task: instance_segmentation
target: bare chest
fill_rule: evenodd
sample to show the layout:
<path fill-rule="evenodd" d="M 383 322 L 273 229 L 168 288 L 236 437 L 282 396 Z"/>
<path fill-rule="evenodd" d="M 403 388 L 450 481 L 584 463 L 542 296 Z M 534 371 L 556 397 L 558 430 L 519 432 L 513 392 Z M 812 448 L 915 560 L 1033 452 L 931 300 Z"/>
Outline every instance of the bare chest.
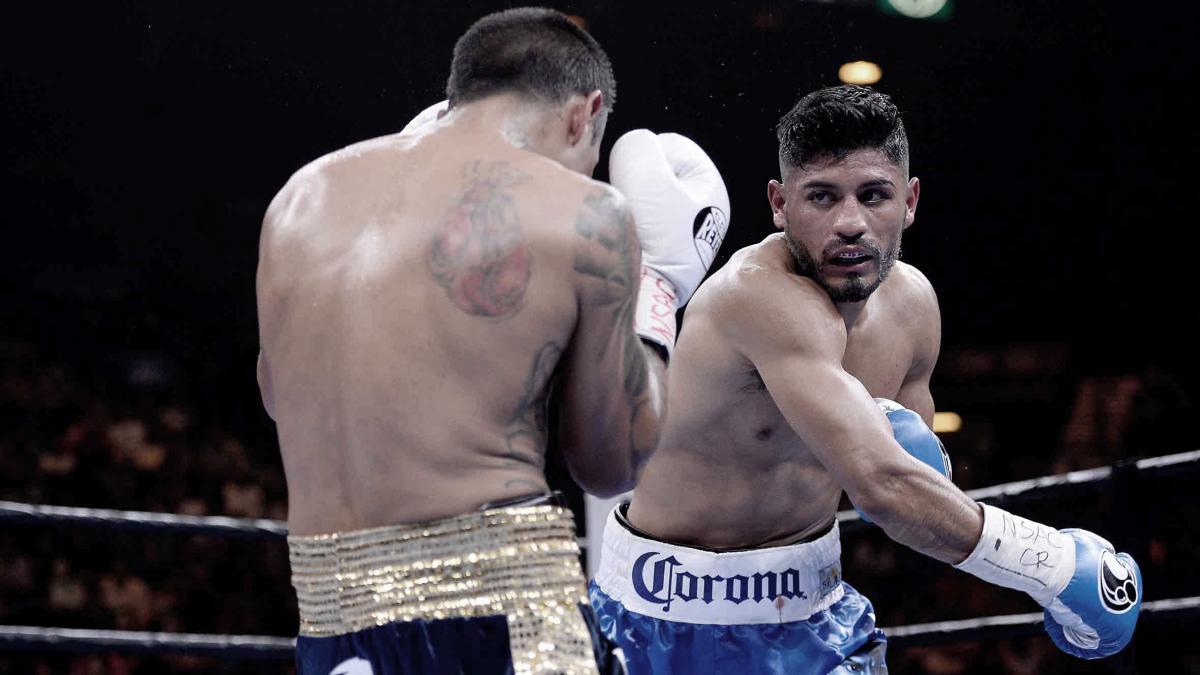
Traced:
<path fill-rule="evenodd" d="M 845 370 L 861 382 L 874 397 L 895 399 L 914 361 L 914 347 L 909 336 L 898 330 L 889 330 L 885 327 L 864 330 L 861 334 L 851 332 L 843 362 Z"/>
<path fill-rule="evenodd" d="M 846 372 L 858 379 L 873 397 L 896 399 L 915 358 L 915 348 L 912 338 L 897 327 L 875 325 L 850 333 L 843 363 Z M 788 449 L 798 449 L 799 440 L 767 390 L 758 371 L 750 370 L 742 390 L 740 421 L 746 425 L 741 431 L 745 440 L 770 447 L 773 452 Z"/>

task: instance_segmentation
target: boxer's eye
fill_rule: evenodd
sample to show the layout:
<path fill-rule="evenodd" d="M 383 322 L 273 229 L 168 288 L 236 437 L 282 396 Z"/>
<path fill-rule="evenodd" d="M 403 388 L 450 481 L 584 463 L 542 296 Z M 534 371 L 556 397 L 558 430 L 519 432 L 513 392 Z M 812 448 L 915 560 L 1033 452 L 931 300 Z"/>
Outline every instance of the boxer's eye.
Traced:
<path fill-rule="evenodd" d="M 808 194 L 808 200 L 816 204 L 825 205 L 833 203 L 834 197 L 832 193 L 825 191 L 816 191 Z"/>
<path fill-rule="evenodd" d="M 864 203 L 869 204 L 878 203 L 890 199 L 891 195 L 888 191 L 879 189 L 870 189 L 863 192 L 859 199 Z"/>

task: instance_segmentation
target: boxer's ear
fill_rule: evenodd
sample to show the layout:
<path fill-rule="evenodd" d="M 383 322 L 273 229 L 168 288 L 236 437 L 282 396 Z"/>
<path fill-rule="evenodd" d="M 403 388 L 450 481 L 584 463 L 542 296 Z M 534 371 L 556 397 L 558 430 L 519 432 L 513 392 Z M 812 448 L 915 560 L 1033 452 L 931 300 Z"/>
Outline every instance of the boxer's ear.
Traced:
<path fill-rule="evenodd" d="M 777 229 L 784 229 L 787 223 L 784 211 L 786 201 L 783 184 L 775 180 L 771 180 L 768 184 L 768 200 L 773 213 L 773 223 Z"/>
<path fill-rule="evenodd" d="M 582 142 L 589 144 L 599 135 L 595 133 L 598 124 L 602 124 L 601 114 L 604 108 L 604 99 L 601 90 L 594 90 L 586 95 L 574 95 L 567 102 L 567 119 L 568 145 L 573 147 Z"/>
<path fill-rule="evenodd" d="M 915 222 L 915 215 L 920 192 L 920 183 L 918 177 L 913 177 L 909 180 L 907 193 L 905 201 L 906 207 L 904 226 L 905 230 Z"/>

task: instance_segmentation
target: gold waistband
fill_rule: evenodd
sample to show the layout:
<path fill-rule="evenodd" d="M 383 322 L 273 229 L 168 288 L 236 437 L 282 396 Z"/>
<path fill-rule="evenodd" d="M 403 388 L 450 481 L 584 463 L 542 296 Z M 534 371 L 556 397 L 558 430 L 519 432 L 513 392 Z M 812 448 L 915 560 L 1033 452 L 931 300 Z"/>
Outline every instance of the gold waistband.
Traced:
<path fill-rule="evenodd" d="M 577 604 L 587 603 L 572 515 L 564 508 L 544 505 L 493 509 L 431 522 L 321 535 L 288 537 L 293 583 L 298 597 L 301 635 L 317 637 L 344 634 L 390 622 L 499 615 L 509 615 L 510 625 L 524 616 L 578 615 Z"/>

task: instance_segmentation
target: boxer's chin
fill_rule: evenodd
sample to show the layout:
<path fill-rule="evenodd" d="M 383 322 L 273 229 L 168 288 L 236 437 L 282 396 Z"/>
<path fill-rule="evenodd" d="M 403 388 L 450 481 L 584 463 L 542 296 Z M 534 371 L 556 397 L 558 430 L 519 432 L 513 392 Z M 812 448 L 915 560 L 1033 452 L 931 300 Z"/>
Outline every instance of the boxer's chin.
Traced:
<path fill-rule="evenodd" d="M 878 288 L 882 281 L 879 275 L 873 275 L 869 277 L 855 276 L 842 278 L 834 281 L 824 277 L 818 281 L 826 291 L 834 303 L 841 303 L 860 302 L 865 300 Z"/>
<path fill-rule="evenodd" d="M 831 274 L 829 267 L 822 265 L 817 267 L 815 280 L 820 284 L 835 303 L 848 303 L 865 301 L 871 294 L 875 292 L 888 276 L 899 257 L 900 251 L 898 245 L 894 250 L 884 254 L 878 262 L 876 269 L 866 274 L 853 273 L 849 274 L 838 272 Z"/>

